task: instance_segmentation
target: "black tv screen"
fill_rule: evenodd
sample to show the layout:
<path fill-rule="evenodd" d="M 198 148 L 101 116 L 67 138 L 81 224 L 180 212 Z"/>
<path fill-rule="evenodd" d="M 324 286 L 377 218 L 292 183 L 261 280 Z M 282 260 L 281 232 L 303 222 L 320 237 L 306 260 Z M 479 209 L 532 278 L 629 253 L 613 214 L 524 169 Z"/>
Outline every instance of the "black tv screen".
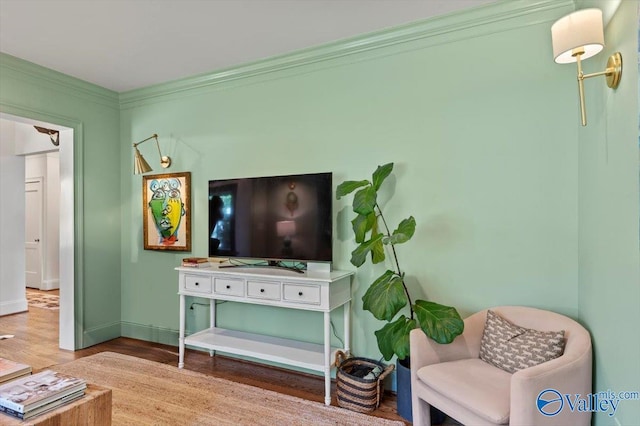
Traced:
<path fill-rule="evenodd" d="M 209 257 L 246 258 L 255 259 L 330 262 L 332 258 L 332 173 L 316 173 L 310 174 L 214 180 L 209 181 Z"/>

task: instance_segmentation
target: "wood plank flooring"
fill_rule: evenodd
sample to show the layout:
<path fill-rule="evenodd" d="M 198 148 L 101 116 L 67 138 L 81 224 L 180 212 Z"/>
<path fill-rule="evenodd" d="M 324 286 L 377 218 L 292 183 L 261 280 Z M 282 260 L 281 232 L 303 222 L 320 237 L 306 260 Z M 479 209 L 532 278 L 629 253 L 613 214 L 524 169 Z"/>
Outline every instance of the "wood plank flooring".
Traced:
<path fill-rule="evenodd" d="M 0 317 L 0 334 L 14 334 L 15 338 L 0 340 L 0 356 L 31 365 L 36 370 L 105 351 L 115 352 L 171 365 L 177 366 L 178 348 L 173 346 L 159 344 L 122 337 L 78 351 L 66 351 L 58 348 L 58 311 L 30 307 L 29 312 Z M 324 399 L 324 381 L 322 377 L 222 356 L 211 357 L 205 352 L 187 350 L 185 356 L 185 368 L 208 375 L 222 378 L 322 403 Z M 387 392 L 380 407 L 370 415 L 379 417 L 404 421 L 396 412 L 395 395 Z M 333 399 L 332 404 L 335 405 L 335 382 L 332 391 Z"/>

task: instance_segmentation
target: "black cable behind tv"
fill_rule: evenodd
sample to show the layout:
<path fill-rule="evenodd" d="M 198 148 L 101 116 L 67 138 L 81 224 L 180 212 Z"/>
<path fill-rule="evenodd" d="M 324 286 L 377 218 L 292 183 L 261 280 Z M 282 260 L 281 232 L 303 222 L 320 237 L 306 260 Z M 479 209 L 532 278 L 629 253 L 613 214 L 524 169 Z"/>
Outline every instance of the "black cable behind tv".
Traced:
<path fill-rule="evenodd" d="M 278 268 L 292 271 L 298 273 L 304 273 L 305 269 L 287 265 L 280 261 L 272 261 L 267 262 L 266 264 L 258 263 L 236 263 L 222 264 L 217 267 L 220 268 L 234 268 L 238 267 L 247 268 L 272 268 L 276 269 Z"/>

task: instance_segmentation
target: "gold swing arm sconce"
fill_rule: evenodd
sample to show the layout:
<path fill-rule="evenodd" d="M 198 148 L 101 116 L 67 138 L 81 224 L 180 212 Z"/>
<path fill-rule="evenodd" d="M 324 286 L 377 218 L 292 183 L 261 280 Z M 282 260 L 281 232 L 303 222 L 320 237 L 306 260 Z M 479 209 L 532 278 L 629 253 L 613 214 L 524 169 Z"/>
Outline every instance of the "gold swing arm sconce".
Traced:
<path fill-rule="evenodd" d="M 620 52 L 616 52 L 609 57 L 604 71 L 586 74 L 582 71 L 582 61 L 599 53 L 604 47 L 604 34 L 601 10 L 593 8 L 576 11 L 559 19 L 551 26 L 554 59 L 556 63 L 563 64 L 577 62 L 577 77 L 582 127 L 587 125 L 584 89 L 584 79 L 605 75 L 607 87 L 616 89 L 620 83 L 622 72 L 622 56 Z"/>
<path fill-rule="evenodd" d="M 134 157 L 134 174 L 140 174 L 149 172 L 153 170 L 148 163 L 144 158 L 140 152 L 137 146 L 151 139 L 155 139 L 159 154 L 160 158 L 160 163 L 163 168 L 168 168 L 171 164 L 171 158 L 168 156 L 163 156 L 160 150 L 157 133 L 139 142 L 132 144 L 135 150 Z"/>

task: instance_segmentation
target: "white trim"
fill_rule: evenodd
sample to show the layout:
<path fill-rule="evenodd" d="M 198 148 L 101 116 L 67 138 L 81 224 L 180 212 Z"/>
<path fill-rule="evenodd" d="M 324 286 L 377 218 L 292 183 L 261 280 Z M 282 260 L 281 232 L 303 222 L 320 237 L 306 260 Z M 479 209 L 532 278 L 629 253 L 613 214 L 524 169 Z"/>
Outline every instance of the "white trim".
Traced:
<path fill-rule="evenodd" d="M 23 312 L 27 311 L 27 300 L 25 295 L 25 299 L 20 299 L 4 302 L 0 302 L 0 316 L 17 313 Z"/>
<path fill-rule="evenodd" d="M 60 201 L 59 205 L 60 209 L 59 274 L 60 286 L 59 345 L 61 349 L 76 350 L 75 309 L 74 299 L 80 296 L 76 290 L 79 286 L 75 286 L 75 240 L 79 236 L 75 234 L 75 216 L 74 187 L 76 183 L 74 179 L 74 150 L 76 146 L 73 129 L 68 129 L 60 132 Z"/>
<path fill-rule="evenodd" d="M 57 289 L 60 287 L 60 280 L 58 279 L 51 279 L 49 280 L 43 280 L 42 283 L 41 290 L 47 291 Z"/>
<path fill-rule="evenodd" d="M 43 123 L 56 122 L 63 126 L 70 126 L 60 132 L 60 210 L 60 276 L 59 348 L 72 351 L 81 346 L 83 323 L 75 320 L 77 304 L 78 312 L 82 312 L 82 293 L 83 279 L 82 275 L 76 276 L 76 269 L 81 272 L 83 239 L 82 226 L 82 161 L 82 124 L 78 122 L 71 122 L 67 119 L 53 116 L 41 112 L 0 103 L 0 117 L 7 120 L 25 123 Z M 74 174 L 75 158 L 78 159 L 77 176 Z M 76 244 L 80 245 L 77 254 L 75 248 Z M 24 170 L 20 180 L 24 181 Z M 76 346 L 76 336 L 78 341 Z"/>

